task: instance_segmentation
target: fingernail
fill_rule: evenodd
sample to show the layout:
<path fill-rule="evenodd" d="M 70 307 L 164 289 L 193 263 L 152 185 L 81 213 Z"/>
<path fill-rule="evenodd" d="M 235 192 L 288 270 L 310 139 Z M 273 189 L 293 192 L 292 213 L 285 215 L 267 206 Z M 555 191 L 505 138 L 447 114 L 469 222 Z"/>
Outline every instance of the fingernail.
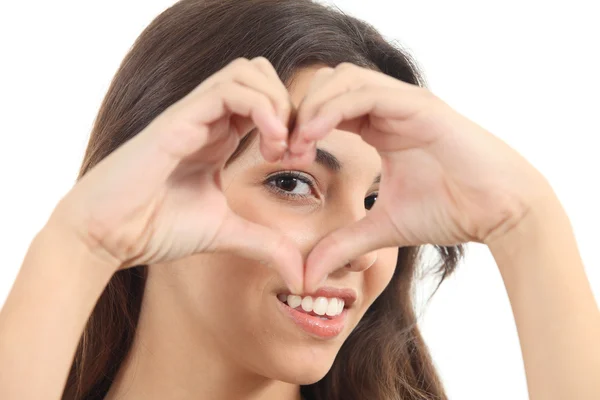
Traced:
<path fill-rule="evenodd" d="M 325 279 L 322 279 L 320 280 L 314 284 L 308 285 L 306 283 L 306 288 L 308 292 L 313 292 L 317 290 L 325 283 Z"/>
<path fill-rule="evenodd" d="M 300 154 L 291 153 L 289 150 L 285 152 L 283 157 L 282 158 L 282 162 L 292 162 L 297 161 L 303 156 Z"/>
<path fill-rule="evenodd" d="M 325 282 L 325 280 L 327 279 L 323 278 L 322 279 L 318 281 L 318 282 L 315 286 L 316 289 L 320 288 Z"/>
<path fill-rule="evenodd" d="M 281 120 L 277 118 L 273 118 L 272 120 L 273 122 L 273 126 L 276 132 L 280 134 L 285 135 L 287 136 L 288 132 L 288 128 L 287 127 Z"/>
<path fill-rule="evenodd" d="M 286 285 L 290 291 L 291 294 L 300 295 L 302 292 L 303 291 L 296 286 L 298 285 L 295 285 L 287 281 L 286 280 Z"/>
<path fill-rule="evenodd" d="M 280 151 L 285 151 L 289 148 L 288 147 L 287 141 L 283 140 L 277 143 L 277 147 L 278 146 Z"/>
<path fill-rule="evenodd" d="M 279 154 L 278 158 L 273 162 L 283 162 L 284 160 L 285 154 L 287 154 L 288 146 L 286 141 L 281 141 L 276 143 L 275 147 L 277 147 L 277 154 Z"/>

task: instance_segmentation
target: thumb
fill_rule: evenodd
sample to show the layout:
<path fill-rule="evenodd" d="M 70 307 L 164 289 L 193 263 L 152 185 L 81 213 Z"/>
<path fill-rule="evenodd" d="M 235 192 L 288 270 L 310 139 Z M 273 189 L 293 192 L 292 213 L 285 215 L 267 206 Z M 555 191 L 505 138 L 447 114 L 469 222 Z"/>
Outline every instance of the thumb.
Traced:
<path fill-rule="evenodd" d="M 381 248 L 390 247 L 395 245 L 389 219 L 385 217 L 383 213 L 376 213 L 376 209 L 357 222 L 332 232 L 321 239 L 308 255 L 304 280 L 306 292 L 311 293 L 320 286 L 330 273 L 352 263 L 355 258 Z"/>
<path fill-rule="evenodd" d="M 246 258 L 256 260 L 278 271 L 292 293 L 300 294 L 303 283 L 303 258 L 300 250 L 293 241 L 281 233 L 259 224 L 246 220 L 230 210 L 224 219 L 214 242 L 214 251 L 219 252 L 231 252 Z"/>

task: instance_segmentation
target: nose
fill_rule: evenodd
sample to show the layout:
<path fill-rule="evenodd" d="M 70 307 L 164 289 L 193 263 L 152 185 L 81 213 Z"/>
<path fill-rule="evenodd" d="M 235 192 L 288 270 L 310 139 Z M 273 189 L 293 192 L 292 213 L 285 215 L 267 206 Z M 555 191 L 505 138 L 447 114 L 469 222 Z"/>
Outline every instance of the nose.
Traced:
<path fill-rule="evenodd" d="M 338 205 L 329 213 L 330 219 L 329 224 L 326 224 L 328 230 L 326 234 L 328 234 L 340 228 L 353 224 L 366 216 L 366 210 L 364 207 L 364 202 L 353 204 Z M 366 270 L 375 264 L 377 260 L 377 251 L 373 251 L 368 253 L 347 261 L 344 265 L 340 265 L 333 273 L 337 272 L 348 271 L 360 272 Z M 360 235 L 365 233 L 357 231 L 355 234 Z M 356 198 L 355 194 L 353 197 Z"/>
<path fill-rule="evenodd" d="M 376 262 L 377 258 L 377 251 L 373 251 L 364 255 L 362 255 L 352 260 L 345 266 L 346 269 L 351 271 L 358 272 L 366 270 L 372 266 Z"/>

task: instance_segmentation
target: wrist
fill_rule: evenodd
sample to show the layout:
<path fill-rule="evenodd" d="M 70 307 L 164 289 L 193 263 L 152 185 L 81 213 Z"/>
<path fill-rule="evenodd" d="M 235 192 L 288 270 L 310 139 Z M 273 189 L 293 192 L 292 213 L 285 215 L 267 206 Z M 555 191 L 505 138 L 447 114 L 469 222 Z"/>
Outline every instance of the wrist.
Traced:
<path fill-rule="evenodd" d="M 501 272 L 517 265 L 523 269 L 523 260 L 532 258 L 544 252 L 543 258 L 549 259 L 553 257 L 565 255 L 568 253 L 577 254 L 578 250 L 570 221 L 556 194 L 550 189 L 539 196 L 536 202 L 530 204 L 520 220 L 509 230 L 484 242 L 496 260 Z M 531 268 L 540 263 L 527 263 L 527 268 Z"/>
<path fill-rule="evenodd" d="M 571 225 L 569 219 L 556 194 L 549 188 L 538 195 L 535 201 L 528 204 L 525 211 L 516 223 L 513 223 L 512 227 L 501 234 L 497 235 L 485 240 L 484 242 L 493 254 L 497 254 L 514 255 L 524 249 L 530 249 L 536 247 L 544 242 L 572 233 Z"/>
<path fill-rule="evenodd" d="M 586 394 L 598 393 L 597 378 L 599 352 L 595 351 L 600 329 L 600 321 L 597 308 L 568 216 L 556 196 L 548 195 L 545 200 L 533 204 L 520 223 L 511 230 L 487 243 L 494 257 L 503 280 L 514 317 L 521 347 L 529 391 L 532 397 L 543 399 L 586 398 Z"/>
<path fill-rule="evenodd" d="M 122 267 L 122 262 L 105 250 L 103 246 L 88 235 L 83 224 L 77 224 L 71 221 L 70 215 L 64 205 L 59 204 L 54 211 L 43 228 L 38 234 L 40 241 L 44 241 L 49 243 L 56 242 L 66 243 L 73 253 L 82 259 L 86 259 L 88 263 L 96 268 L 104 271 L 111 276 Z"/>
<path fill-rule="evenodd" d="M 84 280 L 90 279 L 107 283 L 115 272 L 119 269 L 120 264 L 112 257 L 97 251 L 93 251 L 77 232 L 55 218 L 51 217 L 46 224 L 35 236 L 30 247 L 29 252 L 34 252 L 52 259 L 63 260 L 55 265 L 62 270 L 58 273 L 66 273 L 76 276 L 81 276 Z"/>

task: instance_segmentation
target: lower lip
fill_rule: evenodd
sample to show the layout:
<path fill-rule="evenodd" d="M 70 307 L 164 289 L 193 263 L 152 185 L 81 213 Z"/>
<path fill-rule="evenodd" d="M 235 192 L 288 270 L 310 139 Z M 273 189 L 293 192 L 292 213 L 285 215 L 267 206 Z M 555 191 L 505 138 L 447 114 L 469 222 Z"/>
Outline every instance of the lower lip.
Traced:
<path fill-rule="evenodd" d="M 275 301 L 279 304 L 279 308 L 299 327 L 311 335 L 323 339 L 330 339 L 339 335 L 344 330 L 346 318 L 347 313 L 347 309 L 343 309 L 342 313 L 330 319 L 322 319 L 305 313 L 292 308 L 275 297 Z"/>

